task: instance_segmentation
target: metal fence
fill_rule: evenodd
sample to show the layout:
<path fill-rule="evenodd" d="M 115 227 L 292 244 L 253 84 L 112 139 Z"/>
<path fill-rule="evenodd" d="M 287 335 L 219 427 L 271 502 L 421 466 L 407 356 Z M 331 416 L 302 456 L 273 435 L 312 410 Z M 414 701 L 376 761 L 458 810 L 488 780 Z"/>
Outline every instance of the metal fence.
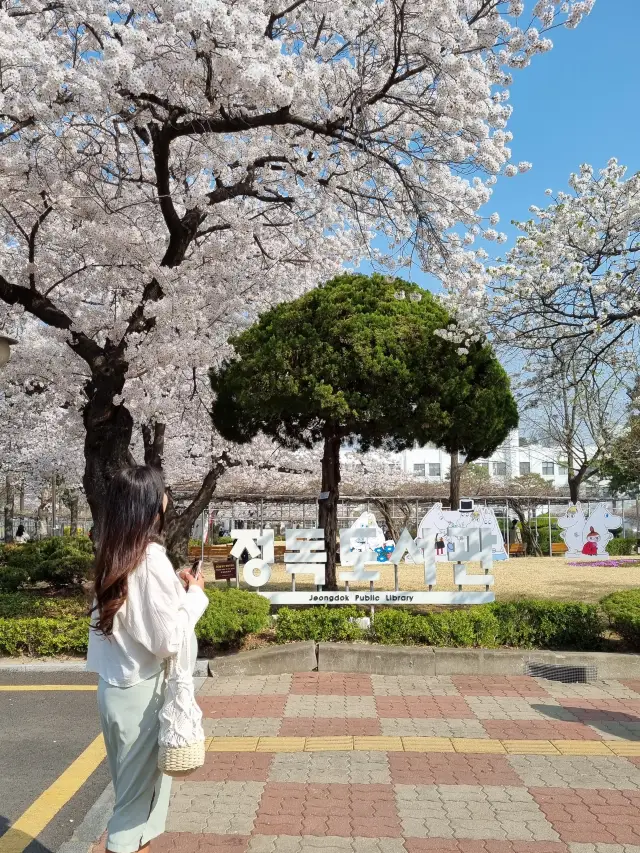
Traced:
<path fill-rule="evenodd" d="M 215 535 L 225 535 L 234 527 L 272 528 L 278 536 L 288 528 L 318 527 L 318 497 L 304 497 L 244 495 L 240 496 L 219 496 L 211 503 L 208 513 L 195 524 L 192 535 L 195 540 L 201 540 L 203 524 L 208 526 L 208 540 L 215 539 Z M 341 496 L 338 505 L 338 528 L 350 527 L 364 511 L 373 512 L 381 529 L 388 530 L 392 527 L 398 532 L 406 527 L 415 535 L 421 520 L 436 503 L 440 503 L 448 510 L 449 504 L 440 497 Z M 559 541 L 559 530 L 556 519 L 564 514 L 570 502 L 569 497 L 547 496 L 494 496 L 474 496 L 475 503 L 492 509 L 502 530 L 506 545 L 510 544 L 511 524 L 518 516 L 514 508 L 515 501 L 535 535 L 544 540 L 545 550 L 552 554 L 552 540 Z M 581 504 L 587 518 L 598 504 L 604 503 L 611 514 L 620 517 L 619 535 L 623 537 L 640 537 L 640 499 L 604 497 L 584 499 Z"/>

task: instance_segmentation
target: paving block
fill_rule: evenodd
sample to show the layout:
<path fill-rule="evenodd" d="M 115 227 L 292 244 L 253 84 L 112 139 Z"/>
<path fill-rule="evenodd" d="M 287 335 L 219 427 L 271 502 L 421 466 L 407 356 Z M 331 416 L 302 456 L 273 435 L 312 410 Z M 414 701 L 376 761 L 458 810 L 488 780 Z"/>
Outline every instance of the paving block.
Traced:
<path fill-rule="evenodd" d="M 558 750 L 550 741 L 544 740 L 502 740 L 501 742 L 508 754 L 532 754 L 555 755 L 559 754 Z"/>
<path fill-rule="evenodd" d="M 555 740 L 551 742 L 562 755 L 606 755 L 610 756 L 612 752 L 607 743 L 602 741 L 584 740 Z"/>
<path fill-rule="evenodd" d="M 455 752 L 454 747 L 450 738 L 438 737 L 402 737 L 402 743 L 405 751 L 418 752 Z"/>
<path fill-rule="evenodd" d="M 309 752 L 318 751 L 349 751 L 354 749 L 354 741 L 353 737 L 347 736 L 339 736 L 333 737 L 329 736 L 327 737 L 309 737 L 305 739 L 305 751 Z"/>
<path fill-rule="evenodd" d="M 505 754 L 506 750 L 500 741 L 483 739 L 452 738 L 451 741 L 455 751 L 461 753 L 496 754 Z"/>
<path fill-rule="evenodd" d="M 216 752 L 255 752 L 257 748 L 259 739 L 258 737 L 212 737 L 208 739 L 207 751 Z"/>
<path fill-rule="evenodd" d="M 256 749 L 257 752 L 273 752 L 277 753 L 286 752 L 299 752 L 304 751 L 305 745 L 305 738 L 301 737 L 282 738 L 280 737 L 260 737 Z"/>
<path fill-rule="evenodd" d="M 403 751 L 404 749 L 401 737 L 382 737 L 354 737 L 354 750 L 375 751 Z"/>

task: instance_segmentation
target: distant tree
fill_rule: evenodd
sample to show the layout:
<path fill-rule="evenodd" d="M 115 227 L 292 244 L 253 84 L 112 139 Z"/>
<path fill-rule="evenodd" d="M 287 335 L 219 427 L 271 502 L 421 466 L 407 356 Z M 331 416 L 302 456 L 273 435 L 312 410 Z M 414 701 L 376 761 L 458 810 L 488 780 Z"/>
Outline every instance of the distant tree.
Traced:
<path fill-rule="evenodd" d="M 481 444 L 486 453 L 487 440 L 501 442 L 517 417 L 507 378 L 487 342 L 475 342 L 466 350 L 435 333 L 452 322 L 443 307 L 431 294 L 405 281 L 346 273 L 298 299 L 267 311 L 255 325 L 231 340 L 236 355 L 209 375 L 217 397 L 212 413 L 215 426 L 226 439 L 244 443 L 262 431 L 287 448 L 308 447 L 323 441 L 322 492 L 327 496 L 320 502 L 319 525 L 323 528 L 327 555 L 327 588 L 336 587 L 336 544 L 340 470 L 340 447 L 352 442 L 365 451 L 374 446 L 396 451 L 430 443 L 474 455 Z M 501 389 L 501 409 L 508 414 L 502 431 L 486 422 L 497 387 Z"/>
<path fill-rule="evenodd" d="M 635 412 L 630 415 L 625 431 L 611 445 L 608 456 L 602 467 L 602 473 L 610 479 L 610 487 L 613 493 L 633 493 L 638 494 L 640 490 L 640 414 Z"/>

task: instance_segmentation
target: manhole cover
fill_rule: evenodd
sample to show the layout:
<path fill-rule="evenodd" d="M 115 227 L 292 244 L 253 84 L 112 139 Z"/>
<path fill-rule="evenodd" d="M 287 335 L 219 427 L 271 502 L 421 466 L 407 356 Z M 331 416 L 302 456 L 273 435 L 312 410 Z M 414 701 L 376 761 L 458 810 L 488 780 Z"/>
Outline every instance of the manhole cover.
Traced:
<path fill-rule="evenodd" d="M 578 666 L 574 665 L 546 664 L 531 662 L 526 662 L 526 674 L 532 677 L 541 678 L 566 683 L 582 683 L 597 680 L 597 667 L 594 665 L 586 665 Z"/>

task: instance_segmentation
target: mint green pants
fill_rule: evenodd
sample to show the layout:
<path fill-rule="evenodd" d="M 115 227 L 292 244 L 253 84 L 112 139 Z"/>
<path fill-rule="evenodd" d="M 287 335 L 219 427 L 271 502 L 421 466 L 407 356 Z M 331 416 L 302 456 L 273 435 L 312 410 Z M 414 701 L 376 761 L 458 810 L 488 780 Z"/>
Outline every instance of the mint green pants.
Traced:
<path fill-rule="evenodd" d="M 128 688 L 112 686 L 100 678 L 98 690 L 98 704 L 111 774 L 115 791 L 115 808 L 108 824 L 107 850 L 113 853 L 133 853 L 151 840 L 164 832 L 170 797 L 171 779 L 157 769 L 159 716 L 163 701 L 164 687 L 164 672 L 153 677 Z"/>

